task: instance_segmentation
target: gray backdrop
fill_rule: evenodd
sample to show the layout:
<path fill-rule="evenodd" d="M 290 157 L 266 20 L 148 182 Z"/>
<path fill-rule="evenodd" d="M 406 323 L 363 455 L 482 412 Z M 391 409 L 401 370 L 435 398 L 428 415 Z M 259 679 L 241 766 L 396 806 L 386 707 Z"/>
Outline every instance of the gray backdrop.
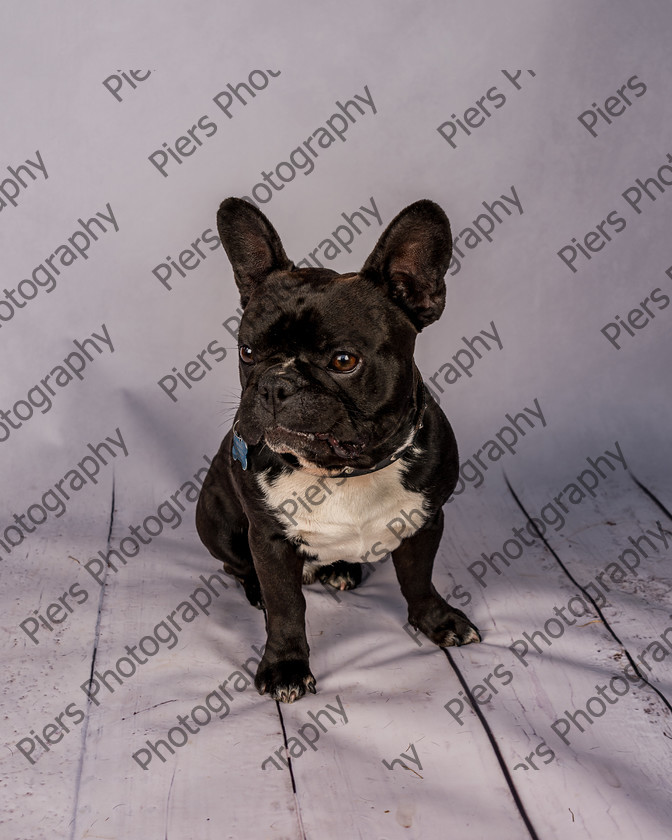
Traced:
<path fill-rule="evenodd" d="M 270 217 L 292 259 L 348 271 L 359 269 L 386 223 L 404 206 L 422 197 L 439 202 L 451 220 L 456 245 L 444 316 L 418 339 L 419 368 L 455 427 L 464 464 L 460 492 L 504 491 L 504 471 L 515 488 L 563 488 L 600 455 L 615 453 L 599 466 L 606 474 L 627 469 L 650 487 L 669 490 L 670 328 L 672 291 L 669 1 L 457 2 L 189 3 L 167 0 L 137 4 L 28 3 L 3 7 L 0 221 L 3 261 L 0 321 L 3 373 L 0 389 L 0 455 L 5 491 L 0 530 L 12 679 L 48 666 L 56 686 L 74 636 L 45 633 L 39 646 L 18 626 L 76 580 L 91 582 L 82 566 L 181 490 L 180 500 L 146 528 L 164 528 L 166 569 L 179 561 L 181 544 L 212 568 L 193 528 L 194 495 L 186 484 L 215 451 L 235 412 L 238 389 L 236 331 L 238 300 L 229 265 L 215 235 L 215 209 L 229 195 L 248 196 Z M 17 697 L 12 702 L 16 740 L 36 723 Z M 54 715 L 43 685 L 44 720 Z M 501 527 L 488 542 L 501 545 Z"/>

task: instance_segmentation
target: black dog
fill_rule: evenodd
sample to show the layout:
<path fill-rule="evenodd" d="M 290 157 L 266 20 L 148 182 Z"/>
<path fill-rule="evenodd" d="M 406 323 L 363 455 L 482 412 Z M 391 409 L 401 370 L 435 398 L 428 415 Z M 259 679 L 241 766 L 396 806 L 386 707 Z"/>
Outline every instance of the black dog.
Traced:
<path fill-rule="evenodd" d="M 340 275 L 329 269 L 296 268 L 287 257 L 277 233 L 261 211 L 243 200 L 230 198 L 223 202 L 217 216 L 219 234 L 231 263 L 244 310 L 238 335 L 242 397 L 232 430 L 226 436 L 204 482 L 196 512 L 197 531 L 206 547 L 243 586 L 250 602 L 267 611 L 267 643 L 255 680 L 257 690 L 289 703 L 315 689 L 305 631 L 305 601 L 301 584 L 318 580 L 344 590 L 361 582 L 361 565 L 391 553 L 401 590 L 408 604 L 408 621 L 441 647 L 480 641 L 477 629 L 460 610 L 449 606 L 430 583 L 433 563 L 443 530 L 443 507 L 458 479 L 458 453 L 451 426 L 423 383 L 413 358 L 417 333 L 442 315 L 445 299 L 444 276 L 452 256 L 449 221 L 439 206 L 425 199 L 406 208 L 389 224 L 360 272 Z"/>

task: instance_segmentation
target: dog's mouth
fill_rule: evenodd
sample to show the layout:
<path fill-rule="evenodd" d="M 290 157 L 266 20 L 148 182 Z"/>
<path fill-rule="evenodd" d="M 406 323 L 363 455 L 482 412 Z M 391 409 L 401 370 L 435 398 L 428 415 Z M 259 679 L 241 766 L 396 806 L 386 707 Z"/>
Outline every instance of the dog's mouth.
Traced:
<path fill-rule="evenodd" d="M 311 433 L 288 428 L 279 425 L 265 431 L 265 438 L 270 448 L 277 452 L 286 452 L 304 457 L 308 455 L 325 456 L 332 454 L 343 460 L 351 460 L 359 456 L 363 451 L 365 443 L 361 441 L 346 441 L 338 438 L 332 433 Z"/>

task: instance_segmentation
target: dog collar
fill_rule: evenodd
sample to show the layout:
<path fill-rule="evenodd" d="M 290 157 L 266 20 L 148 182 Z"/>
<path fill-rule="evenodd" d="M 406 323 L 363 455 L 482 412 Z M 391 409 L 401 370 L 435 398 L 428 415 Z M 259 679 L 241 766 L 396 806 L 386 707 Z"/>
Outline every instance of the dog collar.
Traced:
<path fill-rule="evenodd" d="M 424 383 L 420 377 L 418 389 L 418 404 L 417 415 L 410 441 L 397 450 L 389 457 L 379 462 L 372 467 L 364 469 L 359 469 L 351 467 L 346 467 L 338 473 L 329 475 L 333 478 L 344 477 L 355 477 L 370 474 L 385 468 L 401 458 L 413 445 L 417 434 L 423 425 L 423 420 L 427 404 Z"/>
<path fill-rule="evenodd" d="M 410 440 L 390 456 L 370 468 L 362 469 L 351 467 L 345 467 L 339 473 L 330 474 L 331 478 L 346 477 L 355 477 L 370 474 L 385 468 L 401 458 L 413 445 L 416 435 L 423 425 L 423 420 L 426 409 L 426 396 L 424 384 L 420 377 L 418 389 L 418 404 L 417 415 Z M 240 461 L 243 470 L 247 470 L 247 461 L 248 447 L 244 440 L 237 432 L 237 421 L 232 429 L 233 435 L 232 456 L 234 461 Z"/>

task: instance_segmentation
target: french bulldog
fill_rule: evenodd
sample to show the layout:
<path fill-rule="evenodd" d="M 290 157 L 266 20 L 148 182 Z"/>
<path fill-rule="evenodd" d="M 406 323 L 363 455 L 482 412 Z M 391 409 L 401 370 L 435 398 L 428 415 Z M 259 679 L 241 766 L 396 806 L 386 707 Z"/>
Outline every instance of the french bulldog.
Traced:
<path fill-rule="evenodd" d="M 297 268 L 287 256 L 277 232 L 261 211 L 243 199 L 227 198 L 216 215 L 219 235 L 233 269 L 243 312 L 237 337 L 242 394 L 235 419 L 210 467 L 199 496 L 196 513 L 197 530 L 204 545 L 241 584 L 251 604 L 266 610 L 267 643 L 254 681 L 259 692 L 288 703 L 316 690 L 309 663 L 302 585 L 318 581 L 341 590 L 355 587 L 362 580 L 362 565 L 391 554 L 400 589 L 408 605 L 408 622 L 441 648 L 480 641 L 479 632 L 463 612 L 448 605 L 431 583 L 432 568 L 443 530 L 443 507 L 456 485 L 459 465 L 456 441 L 450 423 L 424 384 L 413 359 L 417 333 L 440 317 L 445 305 L 445 274 L 451 258 L 452 240 L 448 218 L 437 204 L 423 199 L 402 210 L 384 231 L 360 272 L 341 274 L 326 268 Z"/>

